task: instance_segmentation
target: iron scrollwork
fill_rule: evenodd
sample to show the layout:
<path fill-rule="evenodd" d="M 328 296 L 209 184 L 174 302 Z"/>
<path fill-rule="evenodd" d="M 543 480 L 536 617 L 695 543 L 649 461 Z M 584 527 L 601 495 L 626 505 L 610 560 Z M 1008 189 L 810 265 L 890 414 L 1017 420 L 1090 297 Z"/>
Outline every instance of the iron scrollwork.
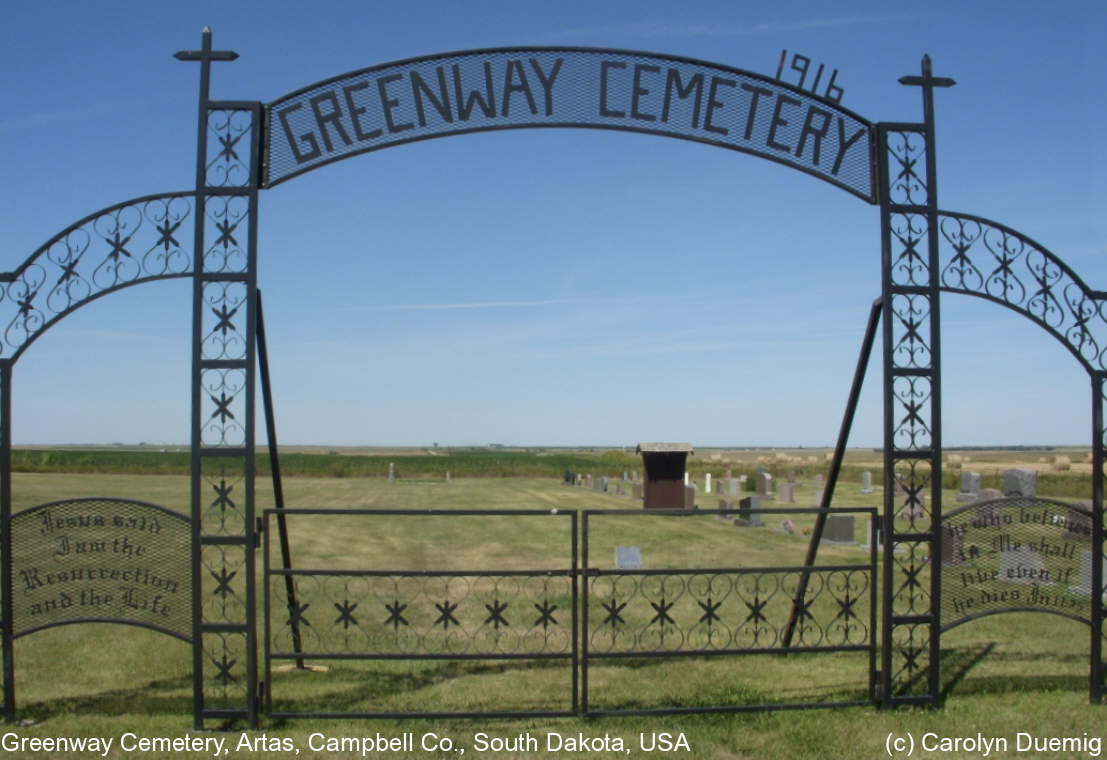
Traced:
<path fill-rule="evenodd" d="M 0 308 L 7 311 L 1 351 L 7 357 L 15 359 L 50 325 L 94 298 L 123 287 L 147 281 L 186 276 L 192 272 L 192 225 L 186 223 L 193 211 L 192 193 L 174 193 L 143 197 L 104 209 L 67 228 L 36 251 L 10 277 L 6 286 L 0 289 Z"/>
<path fill-rule="evenodd" d="M 1056 256 L 1027 237 L 997 223 L 971 215 L 940 212 L 940 278 L 942 290 L 977 296 L 1003 304 L 1023 314 L 1044 328 L 1065 345 L 1089 371 L 1107 370 L 1107 301 L 1102 294 L 1093 291 Z"/>

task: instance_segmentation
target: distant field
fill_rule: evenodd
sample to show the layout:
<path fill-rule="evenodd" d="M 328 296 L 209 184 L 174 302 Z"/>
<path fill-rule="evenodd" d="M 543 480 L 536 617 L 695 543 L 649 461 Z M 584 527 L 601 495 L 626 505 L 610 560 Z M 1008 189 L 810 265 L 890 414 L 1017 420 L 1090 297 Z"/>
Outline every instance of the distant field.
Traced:
<path fill-rule="evenodd" d="M 281 474 L 288 477 L 386 478 L 392 463 L 400 479 L 460 477 L 532 477 L 561 478 L 566 471 L 611 477 L 642 470 L 642 461 L 631 449 L 544 449 L 470 448 L 298 450 L 280 450 Z M 956 450 L 946 452 L 943 469 L 943 488 L 957 492 L 963 469 L 981 473 L 983 488 L 1002 488 L 1002 471 L 1012 467 L 1029 467 L 1039 471 L 1039 494 L 1082 499 L 1091 499 L 1089 450 L 1075 446 L 1034 449 Z M 37 448 L 17 448 L 13 452 L 13 469 L 18 472 L 188 475 L 191 459 L 187 449 L 89 447 L 65 449 Z M 708 472 L 718 479 L 729 471 L 734 477 L 751 476 L 762 466 L 781 481 L 790 471 L 805 479 L 829 470 L 830 449 L 750 450 L 698 450 L 686 463 L 690 475 L 701 483 Z M 876 484 L 882 481 L 883 464 L 880 452 L 869 449 L 848 450 L 842 472 L 842 480 L 859 482 L 863 471 L 870 471 Z M 269 453 L 262 449 L 256 460 L 258 477 L 270 477 Z"/>

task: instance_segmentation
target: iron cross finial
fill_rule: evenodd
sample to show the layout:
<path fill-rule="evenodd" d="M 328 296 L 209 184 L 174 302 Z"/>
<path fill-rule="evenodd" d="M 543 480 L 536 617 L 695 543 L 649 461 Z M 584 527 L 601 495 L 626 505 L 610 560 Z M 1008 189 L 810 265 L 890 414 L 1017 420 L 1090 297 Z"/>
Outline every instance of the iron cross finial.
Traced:
<path fill-rule="evenodd" d="M 174 54 L 175 58 L 182 61 L 200 61 L 203 70 L 208 69 L 211 61 L 233 61 L 239 57 L 235 51 L 213 51 L 211 41 L 212 33 L 210 27 L 205 26 L 202 33 L 202 50 L 187 50 L 179 51 Z"/>
<path fill-rule="evenodd" d="M 953 87 L 956 83 L 954 79 L 946 77 L 933 77 L 932 72 L 931 60 L 928 54 L 923 56 L 922 63 L 922 76 L 903 76 L 898 81 L 904 85 L 916 85 L 921 86 L 928 90 L 934 87 Z"/>

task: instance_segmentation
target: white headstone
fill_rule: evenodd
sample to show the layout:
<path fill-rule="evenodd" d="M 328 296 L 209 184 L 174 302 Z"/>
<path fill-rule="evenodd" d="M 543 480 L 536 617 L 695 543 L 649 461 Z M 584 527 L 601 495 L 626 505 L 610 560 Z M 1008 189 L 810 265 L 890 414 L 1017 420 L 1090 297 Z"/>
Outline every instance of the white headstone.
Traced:
<path fill-rule="evenodd" d="M 636 546 L 617 546 L 615 560 L 616 569 L 641 569 L 641 561 L 640 548 Z"/>
<path fill-rule="evenodd" d="M 873 493 L 872 480 L 872 474 L 869 470 L 862 473 L 862 482 L 861 493 L 866 494 Z"/>
<path fill-rule="evenodd" d="M 712 491 L 711 474 L 706 472 L 705 477 L 705 493 L 709 495 Z"/>

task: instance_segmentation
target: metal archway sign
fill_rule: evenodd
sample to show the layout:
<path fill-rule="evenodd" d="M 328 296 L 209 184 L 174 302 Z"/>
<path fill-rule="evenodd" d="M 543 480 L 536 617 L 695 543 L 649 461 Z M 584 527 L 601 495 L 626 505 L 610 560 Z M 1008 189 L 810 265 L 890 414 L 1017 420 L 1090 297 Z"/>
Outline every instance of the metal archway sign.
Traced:
<path fill-rule="evenodd" d="M 1010 228 L 970 215 L 940 211 L 937 203 L 933 90 L 954 82 L 934 75 L 926 57 L 920 74 L 898 80 L 923 90 L 923 120 L 910 123 L 870 123 L 837 103 L 751 72 L 686 58 L 620 50 L 526 47 L 448 53 L 370 67 L 320 82 L 268 103 L 210 99 L 211 62 L 233 61 L 238 54 L 213 49 L 207 28 L 200 49 L 176 53 L 177 59 L 200 63 L 195 190 L 140 198 L 104 209 L 63 230 L 13 271 L 1 274 L 0 323 L 0 572 L 3 582 L 4 714 L 13 718 L 12 601 L 11 390 L 13 364 L 41 333 L 87 302 L 134 283 L 177 277 L 192 279 L 190 573 L 191 627 L 171 630 L 193 646 L 194 721 L 242 719 L 255 726 L 258 715 L 256 552 L 259 539 L 254 490 L 255 394 L 258 344 L 257 233 L 259 191 L 344 158 L 409 142 L 472 132 L 541 127 L 577 127 L 631 131 L 689 140 L 759 156 L 821 179 L 880 209 L 882 293 L 873 313 L 883 317 L 884 478 L 881 681 L 882 704 L 936 704 L 939 696 L 942 574 L 942 552 L 940 291 L 959 292 L 995 301 L 1035 321 L 1065 344 L 1087 370 L 1092 382 L 1093 497 L 1089 549 L 1094 558 L 1103 556 L 1103 488 L 1107 362 L 1107 293 L 1091 290 L 1053 254 Z M 1091 700 L 1101 702 L 1104 686 L 1102 651 L 1104 605 L 1091 603 Z M 1090 598 L 1102 599 L 1103 563 L 1091 561 Z"/>

